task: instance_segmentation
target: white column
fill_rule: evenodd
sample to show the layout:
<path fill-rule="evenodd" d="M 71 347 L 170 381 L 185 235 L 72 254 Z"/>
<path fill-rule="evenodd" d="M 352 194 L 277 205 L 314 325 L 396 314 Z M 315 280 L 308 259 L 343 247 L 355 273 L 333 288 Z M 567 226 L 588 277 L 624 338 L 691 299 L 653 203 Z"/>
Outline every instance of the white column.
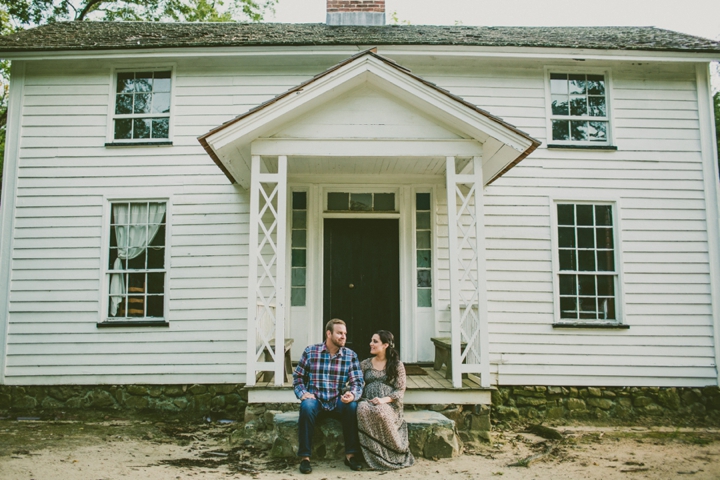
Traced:
<path fill-rule="evenodd" d="M 274 372 L 275 384 L 282 385 L 284 377 L 284 334 L 286 263 L 287 175 L 287 157 L 283 156 L 278 157 L 278 167 L 275 173 L 261 173 L 262 160 L 260 156 L 253 156 L 251 168 L 248 289 L 247 368 L 247 385 L 255 385 L 258 372 Z M 270 353 L 271 361 L 265 362 L 265 351 Z M 274 348 L 270 345 L 274 339 Z"/>
<path fill-rule="evenodd" d="M 462 374 L 458 367 L 461 362 L 460 316 L 459 275 L 459 257 L 457 237 L 457 225 L 458 221 L 456 191 L 456 162 L 455 157 L 446 157 L 446 174 L 448 229 L 448 242 L 450 273 L 450 300 L 451 322 L 451 361 L 453 367 L 452 383 L 455 388 L 460 388 L 462 384 Z"/>

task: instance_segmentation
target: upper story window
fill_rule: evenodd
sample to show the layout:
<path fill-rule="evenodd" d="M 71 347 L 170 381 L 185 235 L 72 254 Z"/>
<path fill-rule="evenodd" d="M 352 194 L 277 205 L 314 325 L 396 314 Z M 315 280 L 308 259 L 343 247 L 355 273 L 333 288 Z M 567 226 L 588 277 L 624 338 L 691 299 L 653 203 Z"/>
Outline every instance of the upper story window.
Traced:
<path fill-rule="evenodd" d="M 108 271 L 109 279 L 109 298 L 108 319 L 113 320 L 155 320 L 164 318 L 164 304 L 166 285 L 166 202 L 114 202 L 111 206 L 112 211 L 109 240 Z"/>
<path fill-rule="evenodd" d="M 552 142 L 573 144 L 600 145 L 609 143 L 609 117 L 607 95 L 607 81 L 603 74 L 550 73 L 551 119 Z"/>
<path fill-rule="evenodd" d="M 164 140 L 169 138 L 171 98 L 171 71 L 117 72 L 117 79 L 113 123 L 113 140 L 118 141 L 145 141 Z"/>
<path fill-rule="evenodd" d="M 618 276 L 616 268 L 613 213 L 611 204 L 566 204 L 557 204 L 560 321 L 616 321 L 618 317 L 616 305 Z"/>

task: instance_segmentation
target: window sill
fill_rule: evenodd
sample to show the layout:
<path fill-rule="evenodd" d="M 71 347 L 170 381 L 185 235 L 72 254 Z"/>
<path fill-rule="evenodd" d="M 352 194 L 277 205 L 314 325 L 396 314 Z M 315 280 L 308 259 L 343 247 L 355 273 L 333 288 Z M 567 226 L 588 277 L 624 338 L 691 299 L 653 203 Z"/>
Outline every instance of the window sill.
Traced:
<path fill-rule="evenodd" d="M 97 328 L 131 327 L 169 327 L 169 323 L 164 320 L 154 320 L 150 321 L 144 320 L 129 320 L 125 321 L 113 321 L 97 322 Z"/>
<path fill-rule="evenodd" d="M 554 328 L 566 328 L 589 329 L 628 329 L 631 327 L 629 325 L 616 323 L 601 323 L 579 322 L 563 322 L 559 323 L 553 323 L 552 326 Z"/>
<path fill-rule="evenodd" d="M 172 146 L 174 142 L 170 141 L 152 141 L 150 142 L 112 142 L 103 144 L 106 147 L 126 147 L 149 146 Z"/>
<path fill-rule="evenodd" d="M 612 145 L 583 145 L 561 144 L 548 144 L 547 147 L 549 149 L 565 149 L 588 150 L 596 150 L 617 151 L 619 147 Z"/>

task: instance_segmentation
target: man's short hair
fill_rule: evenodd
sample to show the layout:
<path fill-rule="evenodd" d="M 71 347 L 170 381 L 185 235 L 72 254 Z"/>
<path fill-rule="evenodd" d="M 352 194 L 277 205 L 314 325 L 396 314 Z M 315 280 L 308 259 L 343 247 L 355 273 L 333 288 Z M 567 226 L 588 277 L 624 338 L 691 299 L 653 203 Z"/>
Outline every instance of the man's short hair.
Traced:
<path fill-rule="evenodd" d="M 341 325 L 346 326 L 346 323 L 342 320 L 338 318 L 334 318 L 327 322 L 325 327 L 325 331 L 328 332 L 334 333 L 334 326 L 337 325 Z"/>

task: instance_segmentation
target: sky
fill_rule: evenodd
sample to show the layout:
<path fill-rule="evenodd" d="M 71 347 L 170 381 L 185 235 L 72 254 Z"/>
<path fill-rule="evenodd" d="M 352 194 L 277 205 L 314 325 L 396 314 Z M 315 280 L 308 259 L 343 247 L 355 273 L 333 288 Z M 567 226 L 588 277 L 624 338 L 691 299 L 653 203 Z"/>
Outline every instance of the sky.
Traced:
<path fill-rule="evenodd" d="M 392 23 L 391 18 L 394 11 L 401 22 L 407 21 L 413 24 L 473 25 L 494 26 L 654 26 L 713 39 L 720 40 L 720 0 L 500 0 L 386 0 L 387 23 Z M 324 23 L 326 0 L 279 0 L 274 18 L 270 16 L 269 21 L 302 23 Z"/>

